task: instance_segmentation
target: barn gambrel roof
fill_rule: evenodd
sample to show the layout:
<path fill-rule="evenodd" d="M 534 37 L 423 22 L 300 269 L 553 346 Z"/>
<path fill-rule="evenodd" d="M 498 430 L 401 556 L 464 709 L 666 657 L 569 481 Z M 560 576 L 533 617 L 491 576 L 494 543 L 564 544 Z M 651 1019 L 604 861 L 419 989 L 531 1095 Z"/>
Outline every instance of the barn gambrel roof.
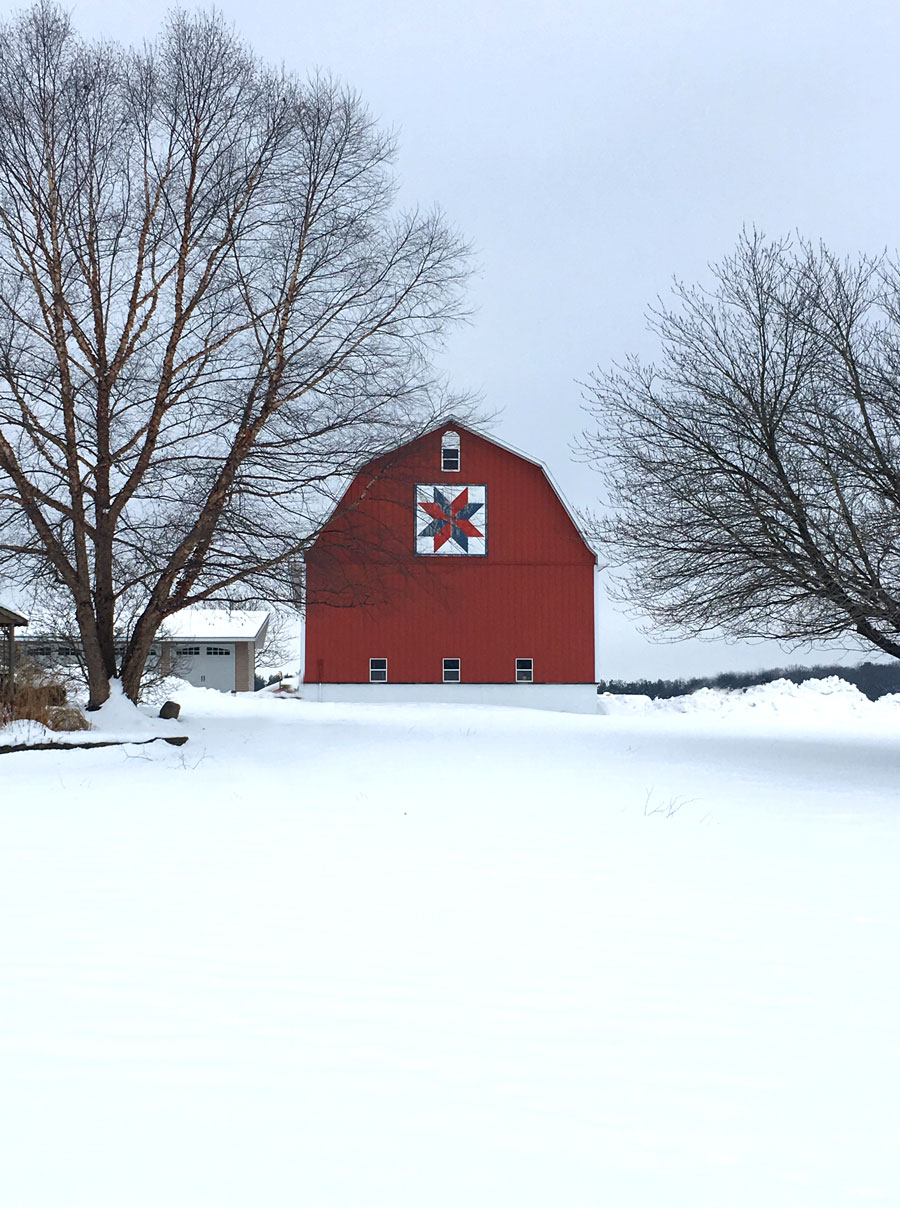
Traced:
<path fill-rule="evenodd" d="M 362 472 L 368 464 L 388 458 L 406 448 L 414 445 L 441 430 L 447 428 L 468 433 L 495 446 L 532 465 L 541 471 L 568 516 L 576 531 L 587 548 L 597 557 L 597 551 L 585 532 L 575 512 L 551 472 L 542 461 L 529 455 L 512 445 L 488 435 L 451 414 L 418 436 L 378 455 L 360 467 L 358 473 Z M 328 521 L 340 507 L 339 503 L 332 511 Z"/>

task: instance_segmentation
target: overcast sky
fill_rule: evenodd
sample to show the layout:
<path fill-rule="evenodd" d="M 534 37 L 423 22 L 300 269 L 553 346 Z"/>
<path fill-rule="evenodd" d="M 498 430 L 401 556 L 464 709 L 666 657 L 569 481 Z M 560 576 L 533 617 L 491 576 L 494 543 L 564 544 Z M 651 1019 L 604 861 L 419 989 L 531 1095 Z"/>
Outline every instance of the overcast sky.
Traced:
<path fill-rule="evenodd" d="M 731 0 L 442 0 L 337 0 L 301 6 L 278 0 L 224 0 L 218 6 L 262 55 L 297 70 L 328 69 L 356 88 L 374 113 L 399 133 L 403 203 L 437 204 L 476 247 L 478 269 L 471 288 L 474 322 L 452 336 L 444 364 L 454 386 L 482 393 L 486 409 L 499 412 L 494 435 L 545 462 L 575 507 L 590 506 L 600 490 L 597 475 L 572 460 L 570 444 L 582 425 L 580 380 L 631 352 L 652 358 L 655 348 L 645 329 L 645 308 L 678 277 L 693 282 L 733 246 L 743 225 L 755 225 L 773 237 L 795 231 L 849 253 L 898 245 L 900 4 L 886 0 L 852 6 L 832 0 L 737 5 Z M 690 674 L 803 660 L 772 645 L 743 647 L 719 643 L 651 644 L 605 602 L 600 666 L 606 676 Z M 159 0 L 118 5 L 82 0 L 72 10 L 81 31 L 131 41 L 154 35 L 169 5 Z"/>

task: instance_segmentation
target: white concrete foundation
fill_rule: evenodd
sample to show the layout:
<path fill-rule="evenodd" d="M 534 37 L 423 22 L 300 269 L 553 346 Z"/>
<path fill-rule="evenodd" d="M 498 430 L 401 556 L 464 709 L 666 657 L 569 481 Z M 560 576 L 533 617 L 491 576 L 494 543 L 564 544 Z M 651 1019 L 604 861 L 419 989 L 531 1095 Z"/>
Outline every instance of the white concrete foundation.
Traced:
<path fill-rule="evenodd" d="M 598 697 L 595 684 L 419 684 L 385 683 L 346 684 L 332 683 L 303 683 L 300 690 L 301 698 L 308 701 L 351 703 L 417 703 L 472 704 L 523 707 L 575 713 L 596 713 Z"/>

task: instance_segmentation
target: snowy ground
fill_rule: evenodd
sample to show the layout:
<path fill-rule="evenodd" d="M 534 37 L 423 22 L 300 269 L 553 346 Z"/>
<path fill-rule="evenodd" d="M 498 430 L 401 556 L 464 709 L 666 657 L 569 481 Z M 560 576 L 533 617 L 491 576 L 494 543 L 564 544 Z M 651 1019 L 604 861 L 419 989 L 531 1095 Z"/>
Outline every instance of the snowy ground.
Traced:
<path fill-rule="evenodd" d="M 740 695 L 707 694 L 663 707 L 611 697 L 598 718 L 488 708 L 327 706 L 184 689 L 181 727 L 189 744 L 0 755 L 0 1203 L 11 1208 L 282 1208 L 341 1208 L 826 1206 L 900 1204 L 900 701 L 869 702 L 827 680 L 815 688 L 769 687 Z"/>

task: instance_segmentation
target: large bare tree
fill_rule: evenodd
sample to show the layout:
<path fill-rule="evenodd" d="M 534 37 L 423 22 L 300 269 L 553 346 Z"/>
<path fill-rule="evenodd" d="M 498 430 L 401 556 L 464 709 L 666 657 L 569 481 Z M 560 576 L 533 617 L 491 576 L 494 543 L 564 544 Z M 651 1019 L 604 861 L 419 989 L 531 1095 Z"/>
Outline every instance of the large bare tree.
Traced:
<path fill-rule="evenodd" d="M 852 636 L 900 658 L 900 272 L 887 257 L 842 260 L 824 248 L 745 233 L 734 254 L 716 266 L 711 288 L 676 286 L 674 303 L 651 312 L 650 323 L 662 347 L 658 366 L 633 361 L 592 379 L 587 402 L 594 421 L 582 447 L 606 475 L 610 518 L 599 528 L 619 573 L 619 593 L 661 626 L 689 636 L 721 630 L 734 636 L 809 641 Z"/>
<path fill-rule="evenodd" d="M 136 50 L 81 40 L 60 8 L 41 2 L 0 28 L 0 569 L 17 582 L 69 598 L 84 652 L 92 706 L 103 702 L 117 673 L 134 700 L 157 628 L 177 609 L 218 596 L 290 599 L 289 567 L 313 539 L 345 473 L 427 425 L 440 403 L 428 358 L 450 322 L 459 316 L 467 250 L 438 214 L 394 212 L 393 138 L 379 130 L 357 97 L 327 78 L 305 80 L 261 64 L 219 16 L 173 13 L 156 43 Z"/>

